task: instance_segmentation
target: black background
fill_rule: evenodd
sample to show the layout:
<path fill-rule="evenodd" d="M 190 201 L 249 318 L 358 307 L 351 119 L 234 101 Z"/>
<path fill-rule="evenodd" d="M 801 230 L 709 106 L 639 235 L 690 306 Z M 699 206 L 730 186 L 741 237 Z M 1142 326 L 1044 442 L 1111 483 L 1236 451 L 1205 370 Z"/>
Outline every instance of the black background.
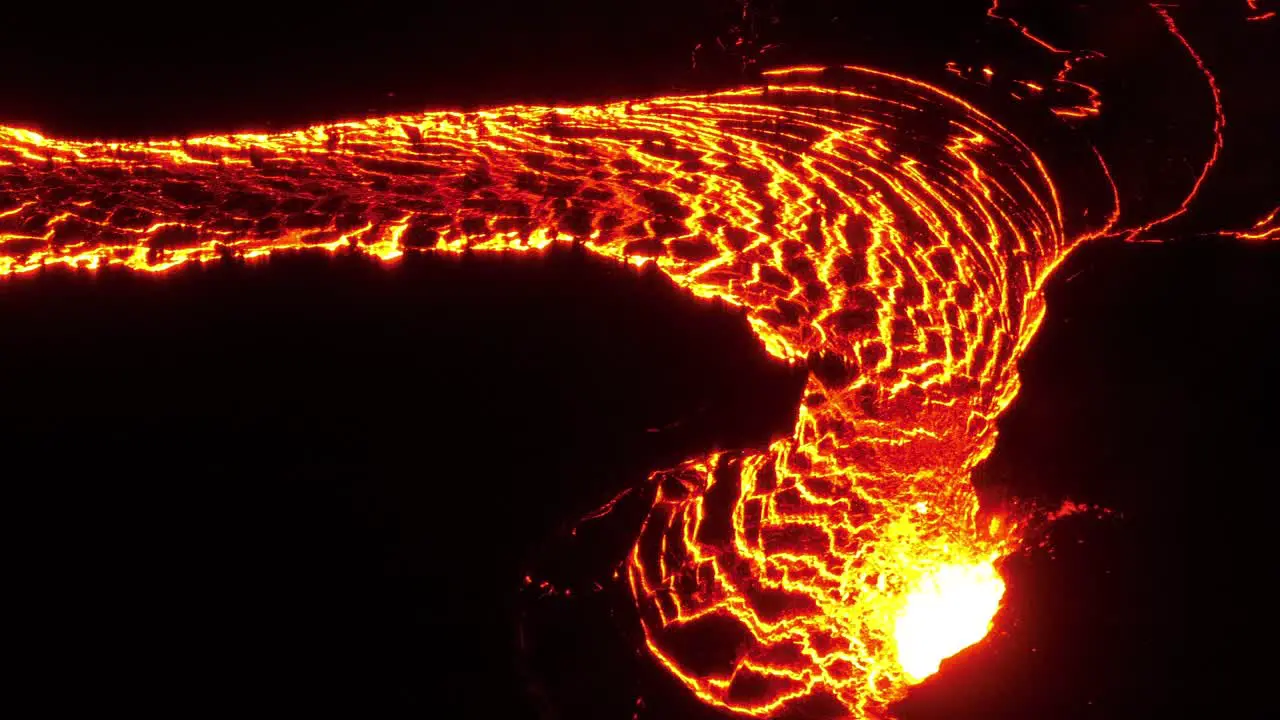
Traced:
<path fill-rule="evenodd" d="M 296 257 L 180 270 L 163 278 L 53 272 L 0 282 L 0 483 L 5 533 L 6 652 L 17 699 L 48 716 L 113 709 L 148 717 L 267 711 L 361 717 L 713 718 L 639 653 L 624 586 L 608 580 L 643 510 L 642 492 L 572 537 L 573 521 L 656 469 L 708 448 L 756 444 L 790 428 L 804 372 L 769 360 L 734 311 L 685 298 L 661 278 L 560 250 L 541 258 L 411 258 L 388 270 L 369 260 Z M 899 708 L 903 717 L 1135 717 L 1194 712 L 1267 716 L 1275 623 L 1272 607 L 1276 389 L 1271 348 L 1280 314 L 1280 251 L 1221 238 L 1187 236 L 1165 244 L 1098 243 L 1072 257 L 1050 285 L 1047 322 L 1021 364 L 1025 389 L 1003 420 L 1000 446 L 977 480 L 985 495 L 1105 504 L 1115 516 L 1062 521 L 1045 548 L 1009 560 L 1007 604 L 990 639 L 949 664 Z M 120 137 L 270 127 L 389 111 L 519 100 L 605 98 L 742 81 L 741 55 L 714 48 L 740 13 L 736 3 L 706 2 L 393 8 L 43 7 L 7 15 L 0 45 L 0 121 L 80 136 Z M 944 18 L 919 7 L 837 23 L 838 3 L 756 4 L 782 46 L 765 59 L 834 58 L 915 70 L 972 50 L 966 32 L 983 26 L 986 3 L 956 3 Z M 1244 144 L 1206 192 L 1205 223 L 1265 207 L 1274 99 L 1265 80 L 1275 59 L 1202 30 L 1202 52 L 1244 112 L 1229 122 Z M 524 585 L 524 574 L 553 579 L 571 598 Z M 1204 108 L 1167 122 L 1202 132 Z"/>

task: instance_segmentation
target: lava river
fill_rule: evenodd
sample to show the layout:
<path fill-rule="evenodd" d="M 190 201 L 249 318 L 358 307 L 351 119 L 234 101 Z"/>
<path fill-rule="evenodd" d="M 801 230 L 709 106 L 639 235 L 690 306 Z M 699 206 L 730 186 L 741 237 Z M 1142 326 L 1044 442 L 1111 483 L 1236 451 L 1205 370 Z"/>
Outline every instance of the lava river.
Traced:
<path fill-rule="evenodd" d="M 307 248 L 364 253 L 391 261 L 407 252 L 531 252 L 569 241 L 617 262 L 655 266 L 687 292 L 740 307 L 769 354 L 810 369 L 793 433 L 764 447 L 708 454 L 652 475 L 654 502 L 625 566 L 651 654 L 705 703 L 764 717 L 819 699 L 857 717 L 876 716 L 950 656 L 985 637 L 1005 590 L 994 564 L 1018 544 L 1018 524 L 980 515 L 969 473 L 995 446 L 997 418 L 1019 390 L 1015 364 L 1044 315 L 1042 288 L 1050 272 L 1084 236 L 1065 233 L 1057 192 L 1037 154 L 1003 126 L 953 95 L 911 79 L 865 68 L 772 72 L 768 86 L 577 107 L 510 106 L 475 112 L 435 112 L 340 123 L 275 134 L 235 134 L 146 143 L 78 142 L 0 126 L 0 276 L 58 265 L 87 269 L 113 265 L 153 273 L 189 263 Z"/>

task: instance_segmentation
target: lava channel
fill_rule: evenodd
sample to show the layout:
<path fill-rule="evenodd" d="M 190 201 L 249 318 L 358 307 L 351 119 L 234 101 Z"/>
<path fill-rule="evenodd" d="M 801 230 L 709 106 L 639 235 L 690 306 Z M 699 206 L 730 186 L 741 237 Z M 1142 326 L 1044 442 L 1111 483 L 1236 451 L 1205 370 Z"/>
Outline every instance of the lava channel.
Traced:
<path fill-rule="evenodd" d="M 772 72 L 768 86 L 577 107 L 526 106 L 383 117 L 272 134 L 236 134 L 142 143 L 79 142 L 0 126 L 0 276 L 59 266 L 160 272 L 189 263 L 307 248 L 363 253 L 391 262 L 406 252 L 534 252 L 569 241 L 616 262 L 655 266 L 687 292 L 740 307 L 768 353 L 811 370 L 792 434 L 765 447 L 707 454 L 653 474 L 654 502 L 625 566 L 651 655 L 703 701 L 736 712 L 768 717 L 816 700 L 856 717 L 877 716 L 949 657 L 987 635 L 1005 590 L 995 564 L 1018 544 L 1018 524 L 981 516 L 969 473 L 995 446 L 997 418 L 1019 390 L 1015 363 L 1042 321 L 1044 280 L 1080 238 L 1067 237 L 1055 188 L 1037 154 L 1002 125 L 952 94 L 908 78 L 863 67 Z"/>

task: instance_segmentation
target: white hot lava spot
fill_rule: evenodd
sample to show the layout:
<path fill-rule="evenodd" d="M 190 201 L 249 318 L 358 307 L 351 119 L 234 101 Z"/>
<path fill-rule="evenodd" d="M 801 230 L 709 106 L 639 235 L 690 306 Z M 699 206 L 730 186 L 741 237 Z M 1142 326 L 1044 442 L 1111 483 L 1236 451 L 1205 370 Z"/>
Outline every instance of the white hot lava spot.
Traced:
<path fill-rule="evenodd" d="M 990 561 L 975 565 L 947 565 L 925 576 L 911 588 L 896 619 L 895 632 L 899 662 L 906 676 L 913 682 L 918 682 L 938 671 L 941 661 L 978 642 L 988 633 L 1006 587 Z"/>

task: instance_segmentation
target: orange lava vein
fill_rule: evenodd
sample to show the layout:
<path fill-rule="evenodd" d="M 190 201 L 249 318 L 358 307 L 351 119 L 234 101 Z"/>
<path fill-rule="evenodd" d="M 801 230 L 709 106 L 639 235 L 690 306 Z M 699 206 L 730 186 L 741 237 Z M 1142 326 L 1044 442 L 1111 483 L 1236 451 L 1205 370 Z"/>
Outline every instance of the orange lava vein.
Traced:
<path fill-rule="evenodd" d="M 863 68 L 773 72 L 769 86 L 581 107 L 511 107 L 384 117 L 275 134 L 238 134 L 146 143 L 83 143 L 0 126 L 0 275 L 31 272 L 50 265 L 154 271 L 227 256 L 252 258 L 294 248 L 349 249 L 392 261 L 407 251 L 534 251 L 572 240 L 600 256 L 637 265 L 652 264 L 690 293 L 740 306 L 768 353 L 811 368 L 793 432 L 764 448 L 710 453 L 653 475 L 656 498 L 628 560 L 628 577 L 652 655 L 700 699 L 735 712 L 767 717 L 814 702 L 853 717 L 876 717 L 946 658 L 985 636 L 1005 590 L 994 564 L 1018 541 L 1014 523 L 980 517 L 969 473 L 995 446 L 995 421 L 1019 390 L 1015 362 L 1042 321 L 1044 280 L 1076 242 L 1065 236 L 1056 190 L 1037 156 L 1001 125 L 953 95 L 911 79 Z"/>
<path fill-rule="evenodd" d="M 1225 231 L 1220 234 L 1244 240 L 1267 240 L 1280 239 L 1280 218 L 1277 217 L 1280 212 L 1280 206 L 1273 209 L 1246 230 Z"/>
<path fill-rule="evenodd" d="M 1000 14 L 1000 0 L 993 0 L 987 11 L 987 16 L 997 20 L 1005 21 L 1025 37 L 1051 54 L 1069 56 L 1063 61 L 1063 65 L 1054 80 L 1061 85 L 1074 87 L 1084 92 L 1087 100 L 1070 105 L 1051 108 L 1051 112 L 1062 118 L 1081 119 L 1099 116 L 1102 107 L 1101 94 L 1096 88 L 1068 78 L 1075 67 L 1075 63 L 1083 60 L 1100 59 L 1104 57 L 1100 52 L 1090 50 L 1073 53 L 1057 46 L 1031 32 L 1014 18 Z M 1041 92 L 1044 88 L 1026 81 L 1020 82 L 1034 92 Z"/>
<path fill-rule="evenodd" d="M 1223 147 L 1226 118 L 1221 92 L 1216 79 L 1198 52 L 1179 27 L 1169 9 L 1177 6 L 1151 2 L 1147 5 L 1160 19 L 1166 30 L 1181 45 L 1204 79 L 1212 102 L 1213 119 L 1209 152 L 1187 193 L 1178 206 L 1160 217 L 1114 230 L 1116 220 L 1114 216 L 1108 227 L 1110 234 L 1123 237 L 1129 242 L 1161 242 L 1148 236 L 1150 231 L 1186 214 L 1217 163 Z M 1085 51 L 1066 60 L 1062 69 L 1055 78 L 1057 82 L 1076 85 L 1087 93 L 1089 102 L 1066 108 L 1051 108 L 1051 112 L 1063 118 L 1083 118 L 1098 115 L 1101 109 L 1100 92 L 1094 88 L 1067 79 L 1076 60 L 1102 58 L 1102 54 L 1095 51 Z M 1053 54 L 1064 55 L 1067 51 L 1032 33 L 1016 19 L 1001 14 L 1000 0 L 993 0 L 986 13 L 989 17 L 1006 22 L 1027 38 L 1043 49 Z M 1257 0 L 1248 0 L 1248 7 L 1253 14 L 1245 19 L 1253 21 L 1269 19 L 1276 13 L 1260 11 Z M 1105 159 L 1098 157 L 1114 192 L 1115 185 Z M 1043 90 L 1040 86 L 1022 81 L 1022 85 L 1035 92 Z M 1225 233 L 1250 239 L 1248 235 L 1229 232 Z M 948 66 L 951 72 L 960 74 L 955 66 Z M 1116 205 L 1118 217 L 1119 200 L 1117 196 Z"/>
<path fill-rule="evenodd" d="M 1175 210 L 1164 216 L 1146 223 L 1127 232 L 1126 239 L 1130 241 L 1142 239 L 1143 234 L 1186 213 L 1191 204 L 1197 196 L 1205 180 L 1216 164 L 1224 143 L 1224 131 L 1226 119 L 1220 91 L 1215 76 L 1208 68 L 1199 54 L 1181 31 L 1166 8 L 1153 3 L 1149 5 L 1160 17 L 1173 37 L 1181 44 L 1204 77 L 1212 99 L 1214 114 L 1211 151 L 1184 200 Z"/>
<path fill-rule="evenodd" d="M 1246 18 L 1247 21 L 1256 22 L 1268 20 L 1273 18 L 1278 14 L 1274 11 L 1263 11 L 1258 4 L 1258 0 L 1246 0 L 1250 13 Z"/>

